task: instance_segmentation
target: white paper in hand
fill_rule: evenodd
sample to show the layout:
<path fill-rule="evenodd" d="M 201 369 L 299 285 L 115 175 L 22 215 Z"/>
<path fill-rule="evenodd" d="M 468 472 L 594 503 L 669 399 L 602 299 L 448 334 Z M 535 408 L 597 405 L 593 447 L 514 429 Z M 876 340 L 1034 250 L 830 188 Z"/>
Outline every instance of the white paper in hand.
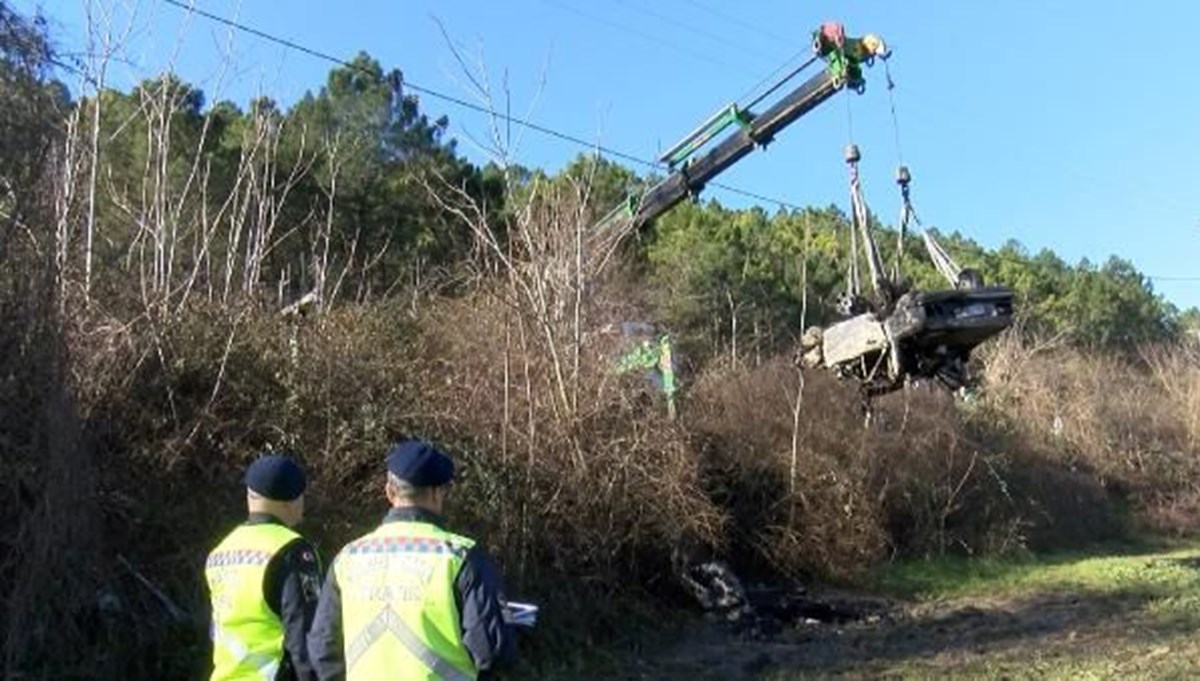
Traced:
<path fill-rule="evenodd" d="M 511 625 L 516 626 L 532 627 L 536 625 L 538 610 L 538 606 L 531 604 L 512 602 L 508 602 L 504 604 L 503 614 L 504 620 Z"/>

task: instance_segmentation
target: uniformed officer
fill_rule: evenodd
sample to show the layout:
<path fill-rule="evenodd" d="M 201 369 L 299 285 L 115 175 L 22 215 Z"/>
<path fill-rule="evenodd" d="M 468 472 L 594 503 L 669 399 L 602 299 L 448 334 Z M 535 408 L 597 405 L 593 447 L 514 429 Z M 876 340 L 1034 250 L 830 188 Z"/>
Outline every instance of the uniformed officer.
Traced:
<path fill-rule="evenodd" d="M 503 618 L 504 591 L 500 572 L 477 543 L 445 529 L 441 518 L 455 469 L 450 459 L 427 442 L 407 441 L 395 445 L 388 454 L 385 492 L 391 507 L 379 528 L 342 548 L 327 578 L 309 638 L 309 650 L 321 681 L 464 681 L 488 678 L 492 670 L 510 664 L 515 654 L 514 634 Z"/>
<path fill-rule="evenodd" d="M 290 456 L 269 453 L 255 460 L 246 471 L 248 519 L 234 530 L 207 556 L 206 573 L 212 604 L 213 681 L 309 681 L 316 678 L 306 650 L 306 635 L 316 608 L 321 578 L 319 557 L 312 544 L 292 529 L 303 520 L 306 473 Z"/>

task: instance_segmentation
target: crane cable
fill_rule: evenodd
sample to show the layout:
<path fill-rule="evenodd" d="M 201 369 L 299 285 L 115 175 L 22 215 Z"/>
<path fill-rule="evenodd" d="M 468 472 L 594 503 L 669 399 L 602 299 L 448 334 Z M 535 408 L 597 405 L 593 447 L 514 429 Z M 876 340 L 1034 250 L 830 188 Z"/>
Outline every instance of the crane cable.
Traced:
<path fill-rule="evenodd" d="M 885 275 L 878 251 L 870 232 L 869 213 L 863 194 L 858 164 L 861 155 L 856 144 L 850 144 L 846 149 L 845 159 L 849 169 L 850 183 L 850 194 L 852 215 L 851 226 L 852 244 L 857 227 L 870 274 L 872 291 L 879 292 L 885 281 Z M 852 283 L 854 295 L 860 294 L 862 289 L 857 258 L 852 261 Z"/>
<path fill-rule="evenodd" d="M 852 104 L 848 90 L 843 94 L 846 104 L 846 118 L 847 140 L 845 150 L 845 159 L 849 167 L 850 179 L 849 251 L 846 302 L 847 307 L 845 311 L 849 313 L 862 291 L 859 262 L 859 253 L 857 232 L 858 202 L 861 197 L 861 188 L 858 178 L 857 163 L 859 152 L 854 140 L 854 132 Z"/>
<path fill-rule="evenodd" d="M 910 220 L 920 223 L 911 205 L 909 187 L 910 175 L 905 164 L 901 142 L 900 129 L 894 96 L 895 84 L 890 71 L 890 62 L 885 56 L 881 61 L 883 62 L 893 131 L 894 145 L 898 163 L 896 181 L 900 185 L 902 197 L 901 213 L 897 229 L 897 245 L 891 277 L 894 282 L 898 282 L 901 275 L 905 241 L 907 229 Z"/>
<path fill-rule="evenodd" d="M 880 57 L 884 67 L 886 83 L 886 89 L 888 94 L 889 104 L 893 129 L 895 149 L 899 165 L 904 165 L 904 157 L 901 142 L 900 126 L 899 126 L 894 94 L 895 84 L 890 71 L 889 55 Z"/>
<path fill-rule="evenodd" d="M 768 89 L 747 103 L 738 107 L 743 110 L 749 110 L 764 100 L 797 75 L 806 69 L 820 58 L 816 54 L 806 60 L 778 81 Z M 797 53 L 789 58 L 773 71 L 766 76 L 738 99 L 739 101 L 748 99 L 751 95 L 797 58 L 809 52 L 805 50 Z"/>
<path fill-rule="evenodd" d="M 911 174 L 904 161 L 900 128 L 894 95 L 895 83 L 890 70 L 890 64 L 888 58 L 883 58 L 895 149 L 898 163 L 896 174 L 896 181 L 901 193 L 901 207 L 897 230 L 897 245 L 891 277 L 894 282 L 898 282 L 901 276 L 905 242 L 909 225 L 914 224 L 920 228 L 922 239 L 931 261 L 940 274 L 953 286 L 957 287 L 962 269 L 924 226 L 912 205 L 910 188 Z"/>
<path fill-rule="evenodd" d="M 863 193 L 858 164 L 861 157 L 859 148 L 854 141 L 852 106 L 848 90 L 846 94 L 847 110 L 847 142 L 844 158 L 848 168 L 849 178 L 850 212 L 849 220 L 850 244 L 850 252 L 847 291 L 849 304 L 860 297 L 863 291 L 863 287 L 860 261 L 860 239 L 862 255 L 867 261 L 873 291 L 878 291 L 884 274 L 877 250 L 870 232 L 869 213 Z"/>

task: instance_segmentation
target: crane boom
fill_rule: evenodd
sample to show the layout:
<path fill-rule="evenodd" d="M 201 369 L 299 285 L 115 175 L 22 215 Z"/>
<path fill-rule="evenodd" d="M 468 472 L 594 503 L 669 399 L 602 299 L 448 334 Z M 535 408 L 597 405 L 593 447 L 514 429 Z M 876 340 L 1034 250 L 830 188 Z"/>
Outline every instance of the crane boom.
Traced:
<path fill-rule="evenodd" d="M 967 385 L 969 353 L 980 343 L 1012 325 L 1014 292 L 1003 286 L 985 287 L 977 272 L 958 271 L 944 252 L 930 247 L 931 256 L 944 272 L 955 270 L 952 290 L 923 292 L 913 289 L 899 277 L 899 260 L 892 278 L 886 276 L 867 223 L 867 212 L 857 180 L 858 148 L 851 144 L 846 161 L 850 163 L 853 210 L 852 229 L 860 228 L 877 295 L 873 302 L 860 298 L 856 283 L 845 298 L 842 312 L 847 318 L 824 329 L 817 327 L 805 331 L 798 358 L 802 367 L 823 367 L 858 381 L 866 396 L 897 390 L 911 379 L 932 378 L 954 389 Z M 871 65 L 876 57 L 887 60 L 889 53 L 883 41 L 873 34 L 847 39 L 841 25 L 829 22 L 813 33 L 813 58 L 774 84 L 744 109 L 733 103 L 716 112 L 659 158 L 671 171 L 669 175 L 601 220 L 597 231 L 604 233 L 611 224 L 623 224 L 621 233 L 644 228 L 687 198 L 696 196 L 709 182 L 754 150 L 771 142 L 778 133 L 844 89 L 860 93 L 864 90 L 862 67 Z M 799 85 L 760 114 L 750 111 L 810 64 L 823 60 L 824 69 Z M 907 215 L 912 216 L 907 191 L 908 171 L 904 168 L 900 180 Z M 738 127 L 705 152 L 701 151 L 732 126 Z M 851 263 L 858 258 L 852 245 Z"/>
<path fill-rule="evenodd" d="M 827 67 L 797 87 L 761 114 L 738 110 L 735 104 L 716 115 L 674 147 L 664 158 L 674 166 L 680 164 L 670 175 L 646 191 L 638 203 L 634 215 L 634 226 L 641 228 L 668 211 L 686 198 L 698 194 L 708 182 L 743 158 L 755 148 L 765 146 L 782 130 L 846 87 L 861 93 L 863 86 L 861 65 L 870 65 L 876 56 L 885 58 L 889 55 L 882 40 L 872 34 L 859 38 L 846 38 L 840 24 L 827 23 L 813 34 L 814 60 L 823 58 Z M 740 127 L 701 157 L 683 162 L 723 128 L 735 123 Z M 768 93 L 777 89 L 782 82 L 769 89 Z"/>

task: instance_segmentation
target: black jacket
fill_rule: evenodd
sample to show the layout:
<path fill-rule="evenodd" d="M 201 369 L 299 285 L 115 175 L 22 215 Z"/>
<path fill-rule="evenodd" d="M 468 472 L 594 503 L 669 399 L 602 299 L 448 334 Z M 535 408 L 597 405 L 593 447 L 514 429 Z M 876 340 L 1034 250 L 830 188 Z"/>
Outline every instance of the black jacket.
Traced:
<path fill-rule="evenodd" d="M 503 619 L 504 585 L 499 571 L 480 546 L 476 545 L 468 551 L 455 583 L 455 598 L 461 618 L 462 640 L 483 680 L 488 678 L 490 671 L 510 665 L 515 657 L 515 637 L 511 628 Z M 325 582 L 308 641 L 311 659 L 321 681 L 343 681 L 346 675 L 342 626 L 341 588 L 332 569 Z M 402 521 L 423 522 L 442 527 L 441 519 L 434 514 L 417 508 L 392 508 L 383 523 Z"/>

